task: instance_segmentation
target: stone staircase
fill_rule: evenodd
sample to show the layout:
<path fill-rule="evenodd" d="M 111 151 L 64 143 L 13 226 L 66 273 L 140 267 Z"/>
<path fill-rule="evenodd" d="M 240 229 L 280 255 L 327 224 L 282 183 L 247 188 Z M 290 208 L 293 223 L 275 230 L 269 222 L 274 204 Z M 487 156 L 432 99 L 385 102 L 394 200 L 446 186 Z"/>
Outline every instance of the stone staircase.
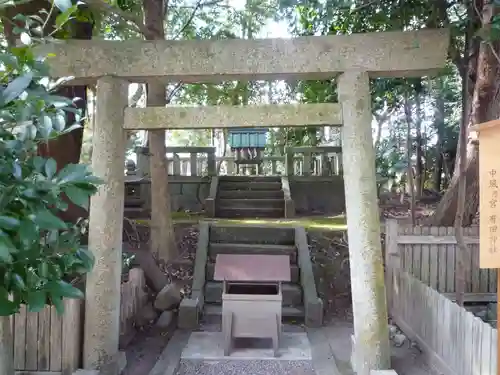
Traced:
<path fill-rule="evenodd" d="M 222 282 L 213 280 L 216 256 L 221 253 L 244 254 L 288 255 L 290 259 L 290 265 L 292 277 L 292 282 L 282 284 L 283 300 L 283 318 L 303 320 L 304 316 L 304 310 L 298 263 L 297 262 L 297 249 L 295 245 L 294 228 L 240 227 L 223 227 L 211 226 L 210 231 L 210 239 L 208 249 L 208 260 L 206 266 L 206 281 L 204 291 L 205 302 L 204 307 L 204 317 L 208 319 L 215 317 L 220 317 L 222 300 Z"/>
<path fill-rule="evenodd" d="M 191 298 L 183 300 L 180 308 L 179 325 L 184 328 L 197 328 L 201 317 L 205 322 L 214 323 L 219 323 L 221 319 L 222 305 L 222 282 L 213 280 L 216 256 L 221 253 L 242 254 L 257 254 L 286 255 L 290 256 L 291 282 L 283 284 L 283 299 L 282 316 L 285 321 L 300 321 L 309 326 L 317 326 L 321 325 L 323 310 L 321 301 L 318 297 L 316 290 L 305 229 L 301 228 L 287 227 L 227 224 L 201 222 L 200 227 L 200 233 L 197 249 Z"/>
<path fill-rule="evenodd" d="M 224 176 L 219 178 L 215 209 L 215 217 L 224 218 L 280 218 L 284 217 L 285 211 L 285 203 L 281 180 L 279 176 Z"/>
<path fill-rule="evenodd" d="M 281 337 L 279 353 L 275 358 L 272 346 L 265 340 L 258 339 L 246 340 L 244 345 L 235 344 L 229 356 L 224 354 L 223 334 L 220 330 L 222 317 L 222 282 L 214 281 L 215 262 L 218 254 L 251 254 L 286 255 L 290 258 L 291 281 L 282 285 L 283 298 L 282 307 L 282 318 L 284 323 L 303 323 L 310 327 L 318 327 L 322 324 L 323 306 L 316 290 L 306 233 L 303 227 L 286 227 L 271 225 L 230 224 L 219 222 L 200 222 L 191 296 L 182 300 L 179 310 L 178 323 L 180 328 L 193 330 L 186 345 L 182 352 L 176 375 L 233 375 L 238 373 L 258 375 L 315 375 L 311 346 L 307 334 L 302 326 L 292 325 L 283 325 L 294 331 L 284 329 Z"/>

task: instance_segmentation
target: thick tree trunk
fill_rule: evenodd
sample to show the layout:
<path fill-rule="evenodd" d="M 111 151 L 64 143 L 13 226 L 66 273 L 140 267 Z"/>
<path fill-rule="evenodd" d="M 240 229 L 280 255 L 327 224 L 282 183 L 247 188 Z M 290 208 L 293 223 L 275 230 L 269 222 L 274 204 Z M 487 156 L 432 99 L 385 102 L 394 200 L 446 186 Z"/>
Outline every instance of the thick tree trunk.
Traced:
<path fill-rule="evenodd" d="M 167 262 L 177 255 L 171 211 L 170 193 L 168 187 L 168 173 L 166 159 L 165 130 L 159 130 L 157 131 L 149 131 L 148 136 L 150 155 L 151 197 L 152 202 L 151 217 L 151 251 L 163 261 Z M 164 40 L 164 7 L 163 0 L 143 0 L 145 24 L 148 29 L 156 39 Z M 147 106 L 165 106 L 166 102 L 166 87 L 162 84 L 147 84 Z"/>
<path fill-rule="evenodd" d="M 79 163 L 83 137 L 83 127 L 71 132 L 39 146 L 39 154 L 44 157 L 51 157 L 57 161 L 58 170 L 62 169 L 66 164 Z M 7 40 L 12 44 L 15 42 L 16 35 L 12 32 L 16 22 L 11 20 L 18 14 L 31 15 L 39 15 L 41 10 L 51 8 L 51 3 L 47 1 L 40 0 L 5 9 L 5 17 L 3 20 L 4 32 Z M 78 98 L 82 99 L 75 102 L 76 106 L 82 110 L 84 116 L 86 111 L 87 97 L 86 86 L 69 86 L 60 89 L 57 94 L 71 99 Z M 92 36 L 93 28 L 93 23 L 79 21 L 75 19 L 71 27 L 73 39 L 91 40 Z M 67 210 L 59 214 L 63 220 L 75 223 L 81 217 L 88 217 L 88 212 L 66 199 L 69 206 Z M 72 125 L 75 120 L 74 114 L 67 111 L 67 120 L 68 126 Z M 54 27 L 52 22 L 47 23 L 46 33 L 53 31 Z M 56 11 L 51 18 L 55 21 Z"/>
<path fill-rule="evenodd" d="M 416 190 L 415 187 L 415 183 L 416 179 L 413 173 L 412 156 L 412 146 L 413 144 L 411 134 L 412 114 L 411 109 L 411 105 L 408 98 L 407 94 L 405 94 L 404 104 L 404 108 L 405 116 L 407 124 L 407 136 L 406 140 L 407 156 L 407 184 L 408 190 L 410 197 L 410 204 L 411 222 L 414 226 L 416 222 L 415 207 L 416 199 L 415 194 Z"/>
<path fill-rule="evenodd" d="M 425 170 L 423 164 L 423 150 L 422 127 L 422 112 L 421 99 L 422 85 L 420 79 L 415 86 L 415 103 L 416 119 L 415 123 L 416 133 L 416 149 L 415 154 L 416 158 L 414 186 L 415 186 L 414 195 L 417 199 L 421 197 L 423 189 L 423 185 L 425 181 Z"/>
<path fill-rule="evenodd" d="M 144 272 L 145 277 L 147 285 L 156 293 L 159 293 L 163 288 L 169 281 L 168 277 L 158 266 L 151 252 L 144 249 L 126 248 L 127 252 L 134 254 L 135 258 L 135 262 Z"/>
<path fill-rule="evenodd" d="M 441 191 L 442 179 L 443 166 L 444 162 L 443 157 L 443 137 L 444 125 L 445 103 L 443 95 L 443 89 L 441 85 L 436 89 L 435 105 L 434 114 L 434 125 L 437 130 L 436 158 L 435 168 L 433 175 L 433 184 L 434 190 L 438 192 Z"/>
<path fill-rule="evenodd" d="M 498 58 L 499 43 L 482 42 L 478 49 L 477 65 L 474 67 L 474 51 L 472 55 L 468 77 L 476 77 L 471 105 L 469 121 L 464 121 L 462 126 L 470 126 L 498 118 L 500 114 L 500 66 Z M 462 224 L 466 226 L 471 224 L 478 211 L 479 205 L 479 188 L 478 175 L 479 167 L 477 147 L 469 141 L 467 148 L 467 160 L 465 173 L 466 179 L 466 198 Z M 454 225 L 458 196 L 458 173 L 454 174 L 450 186 L 438 206 L 434 215 L 431 219 L 432 225 L 450 226 Z M 493 12 L 493 5 L 485 2 L 482 17 L 485 27 L 490 23 Z M 457 166 L 460 161 L 457 156 Z"/>

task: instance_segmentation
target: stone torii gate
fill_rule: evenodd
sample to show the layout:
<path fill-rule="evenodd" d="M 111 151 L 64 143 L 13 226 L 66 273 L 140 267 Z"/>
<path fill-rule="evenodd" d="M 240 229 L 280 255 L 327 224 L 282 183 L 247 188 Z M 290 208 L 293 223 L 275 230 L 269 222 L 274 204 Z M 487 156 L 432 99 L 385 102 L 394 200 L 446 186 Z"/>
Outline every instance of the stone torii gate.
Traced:
<path fill-rule="evenodd" d="M 434 73 L 445 66 L 449 36 L 448 31 L 439 29 L 410 32 L 393 32 L 331 36 L 304 37 L 293 39 L 165 41 L 72 41 L 44 46 L 44 51 L 56 54 L 49 61 L 54 77 L 74 76 L 70 84 L 97 83 L 97 101 L 93 143 L 93 171 L 107 182 L 91 200 L 89 245 L 96 257 L 95 269 L 87 276 L 84 357 L 84 367 L 90 369 L 100 367 L 113 358 L 118 351 L 121 259 L 124 191 L 125 130 L 173 128 L 219 128 L 221 123 L 237 124 L 242 127 L 255 127 L 269 122 L 288 126 L 344 124 L 342 139 L 355 335 L 355 370 L 362 375 L 368 375 L 371 369 L 389 369 L 389 339 L 378 339 L 387 333 L 387 314 L 375 179 L 374 153 L 371 129 L 372 116 L 369 77 L 402 77 L 421 76 Z M 128 84 L 134 82 L 186 82 L 219 82 L 231 80 L 331 79 L 338 76 L 340 104 L 322 104 L 238 107 L 171 107 L 127 108 Z"/>

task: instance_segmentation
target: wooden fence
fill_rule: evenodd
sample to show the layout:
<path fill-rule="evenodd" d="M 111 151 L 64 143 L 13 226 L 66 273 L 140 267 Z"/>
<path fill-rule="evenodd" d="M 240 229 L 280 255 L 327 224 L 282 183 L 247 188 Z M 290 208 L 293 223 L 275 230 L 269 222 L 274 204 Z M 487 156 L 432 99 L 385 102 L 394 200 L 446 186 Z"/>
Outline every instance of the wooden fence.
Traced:
<path fill-rule="evenodd" d="M 430 364 L 440 373 L 446 375 L 497 375 L 497 330 L 450 300 L 435 290 L 403 270 L 399 269 L 394 272 L 394 280 L 391 293 L 393 297 L 393 301 L 390 311 L 392 317 L 401 330 L 419 345 Z"/>
<path fill-rule="evenodd" d="M 414 227 L 410 225 L 401 225 L 395 220 L 388 220 L 386 224 L 386 255 L 387 275 L 394 271 L 392 270 L 402 269 L 408 272 L 419 280 L 441 293 L 456 293 L 455 278 L 457 266 L 459 249 L 454 236 L 454 228 L 440 227 Z M 471 299 L 483 299 L 493 298 L 496 292 L 497 274 L 496 270 L 479 269 L 479 227 L 463 228 L 468 251 L 465 255 L 466 283 L 466 291 Z"/>
<path fill-rule="evenodd" d="M 55 307 L 47 306 L 40 312 L 36 313 L 28 312 L 24 305 L 19 313 L 11 317 L 11 327 L 13 339 L 14 367 L 17 373 L 38 375 L 71 375 L 81 364 L 81 360 L 83 344 L 83 322 L 84 300 L 64 300 L 65 308 L 65 313 L 61 316 L 56 313 Z M 141 269 L 130 269 L 128 276 L 128 280 L 121 285 L 120 328 L 120 338 L 126 340 L 133 334 L 133 325 L 134 319 L 140 308 L 144 306 L 147 301 L 147 294 L 144 274 Z"/>
<path fill-rule="evenodd" d="M 120 343 L 122 347 L 125 346 L 133 335 L 134 331 L 134 320 L 138 312 L 146 303 L 148 298 L 144 273 L 140 268 L 134 268 L 129 271 L 128 280 L 121 284 L 120 322 Z"/>
<path fill-rule="evenodd" d="M 14 368 L 16 372 L 29 373 L 41 373 L 55 375 L 59 374 L 70 375 L 79 367 L 82 349 L 82 325 L 83 321 L 82 311 L 84 300 L 64 300 L 65 312 L 62 316 L 57 314 L 55 307 L 47 306 L 39 313 L 28 312 L 25 306 L 21 308 L 20 312 L 11 318 L 11 328 L 13 335 Z"/>

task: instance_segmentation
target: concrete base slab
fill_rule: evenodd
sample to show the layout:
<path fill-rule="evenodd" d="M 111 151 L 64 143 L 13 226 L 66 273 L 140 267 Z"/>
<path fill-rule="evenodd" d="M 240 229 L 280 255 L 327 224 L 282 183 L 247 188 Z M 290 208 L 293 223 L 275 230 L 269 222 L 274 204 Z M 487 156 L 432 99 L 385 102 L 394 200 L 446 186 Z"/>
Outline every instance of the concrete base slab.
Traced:
<path fill-rule="evenodd" d="M 271 343 L 266 340 L 235 340 L 230 356 L 224 356 L 223 343 L 223 337 L 221 332 L 193 332 L 181 356 L 181 360 L 177 375 L 192 375 L 196 374 L 213 375 L 251 374 L 256 375 L 311 375 L 315 374 L 312 362 L 311 347 L 306 333 L 283 333 L 278 357 L 274 357 Z"/>
<path fill-rule="evenodd" d="M 260 375 L 316 375 L 310 361 L 280 361 L 258 360 L 236 360 L 223 360 L 213 361 L 193 360 L 187 361 L 181 360 L 177 375 L 239 375 L 243 374 Z"/>

